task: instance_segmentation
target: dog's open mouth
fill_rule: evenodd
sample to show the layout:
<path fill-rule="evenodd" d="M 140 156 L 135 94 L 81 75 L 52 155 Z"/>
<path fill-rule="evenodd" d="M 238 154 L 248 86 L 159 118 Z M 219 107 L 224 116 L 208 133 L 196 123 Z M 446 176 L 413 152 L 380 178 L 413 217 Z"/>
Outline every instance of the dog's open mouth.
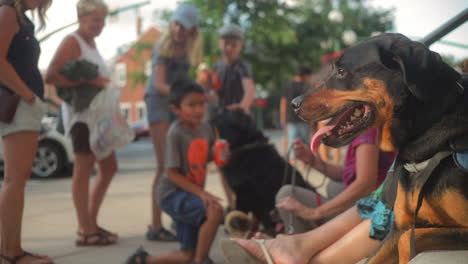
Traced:
<path fill-rule="evenodd" d="M 360 134 L 360 132 L 368 128 L 372 123 L 374 119 L 374 107 L 366 103 L 354 102 L 347 105 L 331 117 L 331 120 L 323 127 L 318 130 L 313 137 L 311 143 L 311 151 L 316 152 L 321 142 L 322 142 L 326 145 L 333 147 L 339 147 L 349 143 Z"/>

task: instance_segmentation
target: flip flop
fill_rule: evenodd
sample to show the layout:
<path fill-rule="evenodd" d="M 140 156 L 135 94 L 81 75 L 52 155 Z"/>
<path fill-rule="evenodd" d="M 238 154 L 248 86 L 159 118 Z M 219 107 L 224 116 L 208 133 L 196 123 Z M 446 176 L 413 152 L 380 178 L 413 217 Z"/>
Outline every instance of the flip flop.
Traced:
<path fill-rule="evenodd" d="M 241 263 L 246 264 L 263 264 L 265 263 L 270 264 L 274 264 L 273 260 L 269 252 L 264 243 L 266 241 L 263 239 L 257 239 L 251 240 L 257 243 L 260 247 L 266 260 L 266 262 L 261 261 L 240 245 L 233 240 L 229 239 L 224 239 L 220 241 L 220 246 L 223 253 L 225 259 L 228 264 L 237 264 Z"/>

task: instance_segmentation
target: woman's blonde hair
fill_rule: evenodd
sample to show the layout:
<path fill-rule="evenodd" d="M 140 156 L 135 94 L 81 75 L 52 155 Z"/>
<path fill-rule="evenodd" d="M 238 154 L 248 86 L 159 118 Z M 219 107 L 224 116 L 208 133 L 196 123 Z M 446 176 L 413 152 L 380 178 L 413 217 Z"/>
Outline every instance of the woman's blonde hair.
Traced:
<path fill-rule="evenodd" d="M 193 67 L 197 67 L 202 59 L 202 44 L 201 35 L 197 28 L 197 31 L 194 37 L 190 37 L 187 42 L 187 50 L 188 56 L 190 63 Z M 159 56 L 166 57 L 172 57 L 176 56 L 175 48 L 175 44 L 173 40 L 172 33 L 169 26 L 167 30 L 161 38 L 158 45 L 158 50 Z"/>
<path fill-rule="evenodd" d="M 39 29 L 43 29 L 45 27 L 46 15 L 47 10 L 48 10 L 52 3 L 52 0 L 43 0 L 36 10 L 40 22 Z M 0 0 L 0 3 L 11 5 L 16 9 L 17 15 L 21 23 L 26 23 L 26 22 L 23 15 L 26 10 L 24 8 L 23 1 L 25 0 Z"/>
<path fill-rule="evenodd" d="M 85 16 L 93 13 L 97 11 L 100 11 L 106 14 L 109 12 L 108 7 L 106 3 L 102 0 L 79 0 L 76 5 L 77 12 L 78 16 Z"/>

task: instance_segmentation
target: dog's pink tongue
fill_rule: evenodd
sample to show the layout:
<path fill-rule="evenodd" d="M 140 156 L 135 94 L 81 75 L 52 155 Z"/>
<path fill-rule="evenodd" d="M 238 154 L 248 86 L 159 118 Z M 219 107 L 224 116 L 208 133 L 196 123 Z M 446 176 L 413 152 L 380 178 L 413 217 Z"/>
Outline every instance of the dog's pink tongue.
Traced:
<path fill-rule="evenodd" d="M 319 129 L 314 135 L 311 141 L 311 143 L 310 147 L 312 152 L 315 153 L 317 150 L 321 142 L 322 137 L 328 132 L 332 130 L 335 126 L 333 125 L 328 125 Z"/>

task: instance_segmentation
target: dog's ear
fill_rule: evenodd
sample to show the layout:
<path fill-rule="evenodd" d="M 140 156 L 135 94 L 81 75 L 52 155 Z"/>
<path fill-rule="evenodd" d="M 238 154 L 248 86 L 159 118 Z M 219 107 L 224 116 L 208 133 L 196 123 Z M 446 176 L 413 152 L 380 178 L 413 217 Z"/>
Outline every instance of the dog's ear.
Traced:
<path fill-rule="evenodd" d="M 409 90 L 414 96 L 423 101 L 428 101 L 437 100 L 446 95 L 452 84 L 460 78 L 460 74 L 442 60 L 440 55 L 430 50 L 423 44 L 409 39 L 401 34 L 388 34 L 382 39 L 379 51 L 381 58 L 383 64 L 390 67 L 394 67 L 398 65 L 403 75 L 403 78 L 407 85 Z"/>

